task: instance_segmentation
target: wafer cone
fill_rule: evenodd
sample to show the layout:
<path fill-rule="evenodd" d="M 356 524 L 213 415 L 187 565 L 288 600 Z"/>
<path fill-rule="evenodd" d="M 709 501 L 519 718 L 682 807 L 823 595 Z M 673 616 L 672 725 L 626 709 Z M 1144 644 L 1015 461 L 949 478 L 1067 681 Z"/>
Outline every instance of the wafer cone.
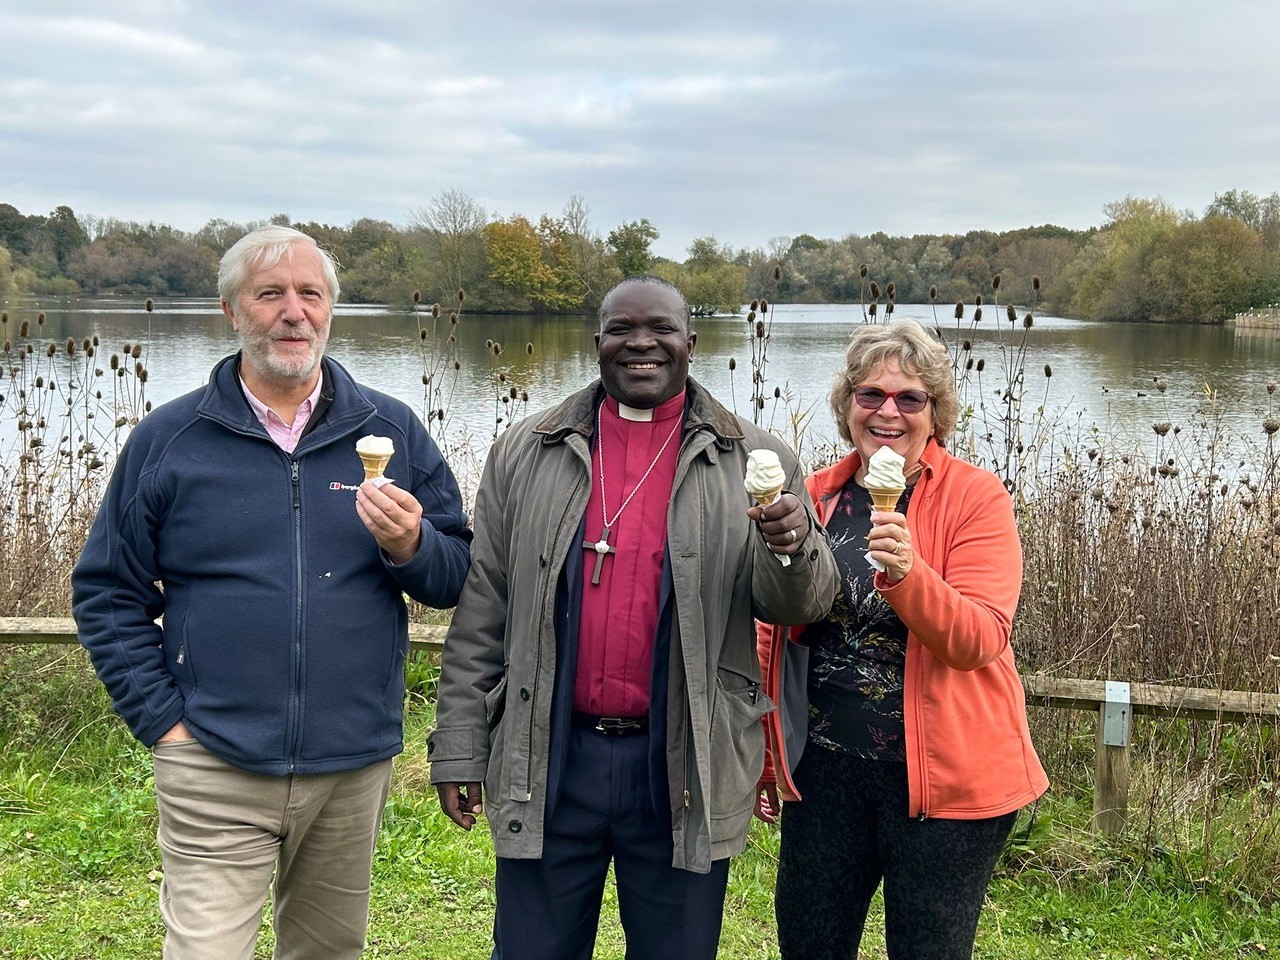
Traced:
<path fill-rule="evenodd" d="M 390 458 L 390 455 L 373 455 L 361 453 L 359 455 L 363 465 L 364 473 L 364 480 L 370 480 L 383 476 L 385 469 Z"/>
<path fill-rule="evenodd" d="M 762 506 L 767 506 L 773 503 L 780 494 L 782 490 L 782 485 L 759 494 L 752 494 L 758 505 Z"/>
<path fill-rule="evenodd" d="M 866 487 L 872 499 L 874 507 L 877 512 L 895 512 L 899 501 L 904 491 L 904 487 Z"/>

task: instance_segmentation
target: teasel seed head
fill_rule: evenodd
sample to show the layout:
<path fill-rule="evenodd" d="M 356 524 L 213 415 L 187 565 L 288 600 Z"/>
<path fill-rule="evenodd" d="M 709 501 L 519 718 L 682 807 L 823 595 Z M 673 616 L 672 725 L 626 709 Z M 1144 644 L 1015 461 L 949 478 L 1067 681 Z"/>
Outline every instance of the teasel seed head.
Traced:
<path fill-rule="evenodd" d="M 453 364 L 454 371 L 460 371 L 460 367 L 461 365 L 459 360 L 455 360 Z"/>
<path fill-rule="evenodd" d="M 1046 363 L 1044 366 L 1044 373 L 1046 378 L 1048 379 L 1052 377 L 1052 369 L 1050 364 Z"/>
<path fill-rule="evenodd" d="M 501 342 L 495 342 L 493 346 L 493 352 L 495 356 L 499 356 L 502 352 L 503 348 Z"/>
<path fill-rule="evenodd" d="M 37 317 L 37 325 L 43 325 L 45 321 L 45 314 L 42 312 L 40 312 Z"/>
<path fill-rule="evenodd" d="M 153 302 L 152 298 L 147 298 L 145 302 L 145 310 L 149 315 L 153 310 Z"/>
<path fill-rule="evenodd" d="M 525 350 L 526 350 L 526 354 L 532 356 L 534 353 L 534 344 L 531 342 L 527 342 Z"/>
<path fill-rule="evenodd" d="M 145 368 L 138 369 L 137 375 L 140 383 L 145 384 L 149 378 L 149 371 Z"/>
<path fill-rule="evenodd" d="M 420 340 L 425 341 L 427 340 L 427 331 L 424 329 L 420 331 Z"/>
<path fill-rule="evenodd" d="M 757 317 L 756 311 L 754 307 L 748 312 L 747 318 L 747 323 L 750 324 L 754 323 Z"/>
<path fill-rule="evenodd" d="M 422 384 L 428 387 L 431 381 L 431 376 L 424 373 L 421 377 Z"/>
<path fill-rule="evenodd" d="M 976 323 L 981 321 L 983 312 L 980 306 L 975 308 L 974 312 L 973 321 Z"/>
<path fill-rule="evenodd" d="M 509 395 L 510 399 L 514 400 L 518 398 L 518 391 L 516 387 L 512 386 L 509 390 Z"/>
<path fill-rule="evenodd" d="M 1095 448 L 1089 448 L 1087 451 L 1087 456 L 1090 461 L 1094 461 L 1098 456 L 1099 451 Z"/>
<path fill-rule="evenodd" d="M 487 351 L 492 351 L 493 346 L 494 342 L 492 339 L 486 339 L 485 347 Z"/>
<path fill-rule="evenodd" d="M 753 313 L 758 309 L 759 305 L 759 299 L 757 298 L 752 300 L 749 306 L 750 311 Z"/>
<path fill-rule="evenodd" d="M 463 289 L 459 289 L 456 294 L 457 301 L 460 305 L 465 299 L 465 292 Z"/>
<path fill-rule="evenodd" d="M 69 357 L 74 357 L 76 350 L 76 342 L 70 337 L 66 340 L 65 347 L 66 352 Z"/>
<path fill-rule="evenodd" d="M 728 361 L 728 368 L 731 372 L 736 370 L 736 360 L 734 357 L 730 357 Z"/>
<path fill-rule="evenodd" d="M 1034 322 L 1032 313 L 1026 313 L 1023 319 L 1023 325 L 1024 329 L 1031 329 Z"/>
<path fill-rule="evenodd" d="M 412 301 L 415 306 L 419 305 L 421 301 L 421 295 L 420 290 L 415 289 L 412 294 Z"/>
<path fill-rule="evenodd" d="M 881 294 L 880 287 L 876 281 L 872 280 L 869 287 L 870 293 L 874 299 L 878 299 Z"/>
<path fill-rule="evenodd" d="M 886 291 L 886 296 L 890 299 L 894 299 L 896 296 L 896 283 L 891 281 L 887 284 Z"/>
<path fill-rule="evenodd" d="M 763 409 L 765 405 L 765 398 L 762 396 L 756 398 L 756 404 L 759 409 Z"/>
<path fill-rule="evenodd" d="M 442 423 L 445 417 L 445 412 L 442 407 L 436 410 L 437 420 L 438 418 Z"/>
<path fill-rule="evenodd" d="M 1032 280 L 1032 286 L 1034 291 L 1038 292 L 1041 287 L 1041 279 L 1039 275 L 1033 275 Z"/>
<path fill-rule="evenodd" d="M 111 370 L 118 370 L 120 363 L 119 355 L 113 353 L 110 357 L 109 366 Z"/>
<path fill-rule="evenodd" d="M 140 344 L 134 344 L 132 348 L 131 355 L 133 359 L 137 360 L 141 357 L 142 349 Z"/>
<path fill-rule="evenodd" d="M 868 274 L 868 266 L 866 263 L 862 263 L 859 268 L 859 272 L 860 278 L 865 279 Z"/>
<path fill-rule="evenodd" d="M 30 324 L 28 320 L 23 320 L 19 329 L 19 335 L 24 338 L 28 337 L 30 332 Z"/>
<path fill-rule="evenodd" d="M 782 269 L 780 264 L 775 264 L 773 268 L 773 278 L 775 282 L 780 281 L 782 274 Z"/>
<path fill-rule="evenodd" d="M 938 295 L 938 290 L 936 285 L 931 285 L 929 292 L 929 298 L 931 302 L 936 300 Z"/>
<path fill-rule="evenodd" d="M 985 367 L 985 358 L 978 358 L 976 366 L 977 372 L 982 373 Z"/>
<path fill-rule="evenodd" d="M 505 372 L 499 371 L 497 379 L 499 383 L 506 383 L 506 377 Z"/>
<path fill-rule="evenodd" d="M 1155 387 L 1159 393 L 1163 394 L 1167 391 L 1168 385 L 1167 381 L 1158 378 L 1155 382 Z"/>
<path fill-rule="evenodd" d="M 869 307 L 869 316 L 874 318 L 877 314 L 877 302 L 872 302 Z"/>
<path fill-rule="evenodd" d="M 450 313 L 449 321 L 451 325 L 456 326 L 459 322 L 459 316 L 456 311 Z"/>
<path fill-rule="evenodd" d="M 974 357 L 970 357 L 966 359 L 965 366 L 965 370 L 967 371 L 972 369 L 974 365 Z"/>
<path fill-rule="evenodd" d="M 958 301 L 955 306 L 954 317 L 957 320 L 963 319 L 964 311 L 964 304 Z"/>
<path fill-rule="evenodd" d="M 1269 435 L 1275 434 L 1280 428 L 1280 419 L 1272 415 L 1268 415 L 1263 419 L 1262 424 L 1264 432 Z"/>
<path fill-rule="evenodd" d="M 974 301 L 975 306 L 981 306 L 983 302 L 982 294 L 976 294 Z"/>
<path fill-rule="evenodd" d="M 961 348 L 962 352 L 969 352 L 972 348 L 972 343 L 970 340 L 966 339 L 962 341 Z"/>
<path fill-rule="evenodd" d="M 431 315 L 434 319 L 438 319 L 441 311 L 439 303 L 434 303 L 431 308 Z"/>
<path fill-rule="evenodd" d="M 1017 316 L 1016 308 L 1011 304 L 1007 304 L 1006 311 L 1007 318 L 1010 323 L 1016 322 Z"/>
<path fill-rule="evenodd" d="M 55 356 L 57 351 L 57 345 L 51 342 L 47 345 L 46 352 L 47 356 L 51 358 Z"/>
<path fill-rule="evenodd" d="M 763 314 L 767 313 L 769 309 L 768 301 L 761 297 L 759 308 L 759 312 Z"/>
<path fill-rule="evenodd" d="M 765 323 L 761 320 L 757 320 L 755 327 L 755 337 L 762 340 L 765 336 Z"/>
<path fill-rule="evenodd" d="M 34 381 L 34 385 L 36 389 L 42 389 L 44 385 L 44 380 L 42 376 L 37 376 Z"/>
<path fill-rule="evenodd" d="M 1266 390 L 1269 395 L 1274 394 L 1276 389 L 1276 380 L 1269 380 L 1266 385 Z"/>
<path fill-rule="evenodd" d="M 1157 435 L 1162 437 L 1168 434 L 1172 425 L 1168 421 L 1164 422 L 1157 422 L 1152 424 L 1152 429 Z"/>
<path fill-rule="evenodd" d="M 996 274 L 992 280 L 992 287 L 993 291 L 998 291 L 1000 287 L 1001 281 L 1001 274 Z"/>

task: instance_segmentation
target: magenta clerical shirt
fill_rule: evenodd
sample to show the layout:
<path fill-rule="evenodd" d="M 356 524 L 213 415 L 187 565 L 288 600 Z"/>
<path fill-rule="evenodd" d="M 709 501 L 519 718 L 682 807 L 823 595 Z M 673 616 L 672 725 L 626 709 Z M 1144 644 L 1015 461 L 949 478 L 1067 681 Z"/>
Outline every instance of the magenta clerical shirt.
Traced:
<path fill-rule="evenodd" d="M 605 554 L 598 585 L 591 582 L 598 554 L 590 548 L 583 549 L 583 575 L 574 710 L 609 716 L 643 716 L 648 714 L 653 648 L 659 613 L 658 607 L 667 534 L 667 513 L 678 459 L 685 402 L 684 391 L 656 408 L 651 422 L 635 422 L 621 418 L 616 400 L 607 396 L 601 414 L 601 433 L 592 449 L 592 490 L 586 510 L 585 539 L 593 543 L 600 539 L 604 524 L 600 486 L 599 457 L 603 454 L 606 501 L 611 519 L 652 464 L 673 429 L 677 430 L 645 481 L 611 527 L 609 542 L 618 552 Z"/>

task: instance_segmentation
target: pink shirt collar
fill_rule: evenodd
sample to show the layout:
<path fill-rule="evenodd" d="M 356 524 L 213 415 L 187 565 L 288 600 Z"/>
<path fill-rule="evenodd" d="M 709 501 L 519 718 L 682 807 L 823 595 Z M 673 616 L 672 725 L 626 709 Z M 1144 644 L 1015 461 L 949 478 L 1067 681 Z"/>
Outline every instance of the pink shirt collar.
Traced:
<path fill-rule="evenodd" d="M 315 387 L 309 396 L 299 405 L 292 424 L 287 423 L 273 410 L 253 394 L 240 375 L 240 384 L 254 414 L 267 431 L 272 441 L 288 454 L 293 452 L 314 410 L 322 388 L 323 376 L 318 376 Z"/>

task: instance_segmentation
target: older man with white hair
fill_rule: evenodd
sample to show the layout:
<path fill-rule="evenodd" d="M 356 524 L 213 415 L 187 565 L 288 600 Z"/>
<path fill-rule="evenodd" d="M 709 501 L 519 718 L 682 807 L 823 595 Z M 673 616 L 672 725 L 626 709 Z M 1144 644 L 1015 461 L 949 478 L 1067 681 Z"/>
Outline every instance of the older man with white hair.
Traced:
<path fill-rule="evenodd" d="M 454 605 L 469 567 L 471 536 L 454 476 L 408 405 L 361 385 L 324 353 L 339 286 L 334 261 L 309 236 L 284 226 L 254 230 L 226 252 L 218 274 L 222 308 L 240 337 L 241 351 L 218 362 L 205 386 L 158 408 L 135 428 L 121 454 L 73 580 L 73 604 L 81 639 L 120 716 L 153 752 L 164 876 L 160 894 L 167 958 L 250 959 L 273 876 L 276 958 L 356 958 L 364 947 L 374 843 L 389 785 L 391 758 L 402 750 L 403 666 L 408 647 L 405 595 L 441 609 Z M 394 448 L 383 483 L 365 479 L 355 442 L 368 434 L 390 439 Z"/>

